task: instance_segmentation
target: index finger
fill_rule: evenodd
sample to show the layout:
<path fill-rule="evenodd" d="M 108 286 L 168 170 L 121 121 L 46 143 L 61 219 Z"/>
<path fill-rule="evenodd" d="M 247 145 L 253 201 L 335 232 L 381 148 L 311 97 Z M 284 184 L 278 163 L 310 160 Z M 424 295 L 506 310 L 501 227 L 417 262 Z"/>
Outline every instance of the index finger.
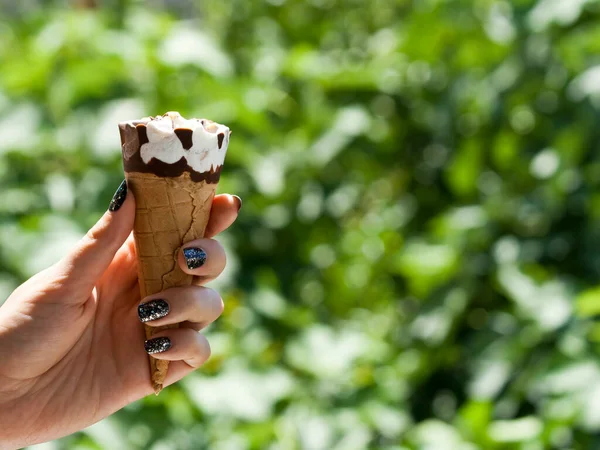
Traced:
<path fill-rule="evenodd" d="M 210 216 L 205 233 L 205 238 L 210 238 L 224 231 L 235 222 L 242 204 L 241 199 L 237 196 L 226 194 L 221 194 L 214 197 Z"/>

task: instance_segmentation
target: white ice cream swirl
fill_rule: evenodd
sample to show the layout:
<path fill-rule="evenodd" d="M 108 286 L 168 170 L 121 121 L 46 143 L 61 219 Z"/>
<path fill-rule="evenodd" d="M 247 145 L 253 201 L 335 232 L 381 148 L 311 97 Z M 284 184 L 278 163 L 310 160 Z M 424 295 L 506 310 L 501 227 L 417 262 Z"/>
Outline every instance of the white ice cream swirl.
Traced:
<path fill-rule="evenodd" d="M 215 170 L 223 164 L 229 142 L 230 131 L 228 127 L 205 119 L 185 119 L 177 112 L 168 112 L 163 116 L 159 116 L 154 118 L 146 124 L 148 141 L 140 147 L 140 156 L 146 165 L 153 158 L 169 164 L 177 163 L 183 156 L 191 168 L 200 173 Z M 176 131 L 190 133 L 185 130 L 191 130 L 191 147 L 187 150 Z"/>

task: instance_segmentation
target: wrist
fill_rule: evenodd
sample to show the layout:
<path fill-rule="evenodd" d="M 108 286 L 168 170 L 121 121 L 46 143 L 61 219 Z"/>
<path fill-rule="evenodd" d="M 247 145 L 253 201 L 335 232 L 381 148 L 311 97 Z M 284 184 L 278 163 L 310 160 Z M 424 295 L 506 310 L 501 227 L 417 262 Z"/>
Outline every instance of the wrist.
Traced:
<path fill-rule="evenodd" d="M 30 430 L 28 423 L 31 417 L 25 417 L 23 405 L 27 403 L 23 400 L 27 391 L 25 385 L 28 382 L 24 380 L 16 380 L 2 373 L 0 367 L 0 450 L 10 450 L 22 448 L 32 444 L 28 442 L 27 435 Z M 0 333 L 0 348 L 2 348 L 2 337 Z"/>
<path fill-rule="evenodd" d="M 25 431 L 27 428 L 23 426 L 23 423 L 19 423 L 19 415 L 17 406 L 20 400 L 14 399 L 8 402 L 1 392 L 0 395 L 0 450 L 11 450 L 23 448 L 31 444 L 25 435 Z"/>

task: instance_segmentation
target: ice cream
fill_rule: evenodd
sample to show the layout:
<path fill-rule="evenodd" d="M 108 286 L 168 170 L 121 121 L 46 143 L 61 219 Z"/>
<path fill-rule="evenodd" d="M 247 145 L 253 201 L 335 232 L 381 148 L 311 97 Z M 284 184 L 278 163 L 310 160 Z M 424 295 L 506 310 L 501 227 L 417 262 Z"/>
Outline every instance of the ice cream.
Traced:
<path fill-rule="evenodd" d="M 194 119 L 186 120 L 176 112 L 169 112 L 162 116 L 152 117 L 126 122 L 119 124 L 123 149 L 124 167 L 126 172 L 154 173 L 159 176 L 176 177 L 187 171 L 195 181 L 207 180 L 209 182 L 218 182 L 220 172 L 229 143 L 230 128 L 205 119 Z"/>
<path fill-rule="evenodd" d="M 184 243 L 203 237 L 210 213 L 212 202 L 229 142 L 230 132 L 227 127 L 205 119 L 184 119 L 178 112 L 169 112 L 162 116 L 151 117 L 119 123 L 121 137 L 124 168 L 128 186 L 136 198 L 136 214 L 134 233 L 137 254 L 140 290 L 142 298 L 162 291 L 171 287 L 191 285 L 193 277 L 181 271 L 177 263 L 177 254 Z M 150 357 L 152 381 L 156 393 L 160 392 L 168 370 L 168 362 Z M 146 337 L 150 338 L 165 327 L 152 327 L 145 325 Z"/>

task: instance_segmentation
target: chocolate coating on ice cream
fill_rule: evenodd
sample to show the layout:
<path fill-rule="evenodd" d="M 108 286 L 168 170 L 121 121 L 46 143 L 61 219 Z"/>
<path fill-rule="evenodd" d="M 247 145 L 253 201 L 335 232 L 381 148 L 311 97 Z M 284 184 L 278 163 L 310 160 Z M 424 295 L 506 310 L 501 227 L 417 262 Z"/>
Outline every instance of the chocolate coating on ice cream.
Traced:
<path fill-rule="evenodd" d="M 139 147 L 141 148 L 142 145 L 148 143 L 149 141 L 148 139 L 146 125 L 144 124 L 137 124 L 135 128 L 138 135 Z"/>
<path fill-rule="evenodd" d="M 175 112 L 170 112 L 165 115 L 120 123 L 119 127 L 122 145 L 124 169 L 128 172 L 152 173 L 161 177 L 179 177 L 185 172 L 189 173 L 192 180 L 196 182 L 205 181 L 209 183 L 218 183 L 224 158 L 228 147 L 230 131 L 227 127 L 205 119 L 185 119 Z"/>
<path fill-rule="evenodd" d="M 182 145 L 185 150 L 189 150 L 193 145 L 193 130 L 185 128 L 178 128 L 174 130 L 174 132 L 177 136 L 182 144 Z"/>

